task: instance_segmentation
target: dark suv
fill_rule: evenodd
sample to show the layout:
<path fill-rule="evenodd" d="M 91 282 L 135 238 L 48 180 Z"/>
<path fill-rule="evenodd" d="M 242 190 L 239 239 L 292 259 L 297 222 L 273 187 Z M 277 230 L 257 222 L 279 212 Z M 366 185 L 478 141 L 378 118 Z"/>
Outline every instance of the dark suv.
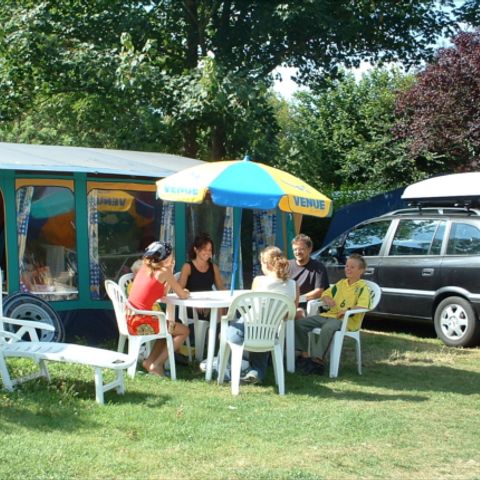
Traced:
<path fill-rule="evenodd" d="M 480 323 L 478 319 L 480 312 L 480 210 L 459 208 L 412 208 L 397 211 L 363 222 L 342 234 L 325 247 L 316 252 L 311 256 L 325 263 L 331 284 L 344 276 L 344 265 L 349 254 L 358 253 L 364 256 L 368 265 L 364 278 L 375 282 L 381 286 L 382 298 L 373 316 L 433 321 L 437 335 L 446 344 L 452 346 L 472 346 L 478 344 L 480 337 Z"/>

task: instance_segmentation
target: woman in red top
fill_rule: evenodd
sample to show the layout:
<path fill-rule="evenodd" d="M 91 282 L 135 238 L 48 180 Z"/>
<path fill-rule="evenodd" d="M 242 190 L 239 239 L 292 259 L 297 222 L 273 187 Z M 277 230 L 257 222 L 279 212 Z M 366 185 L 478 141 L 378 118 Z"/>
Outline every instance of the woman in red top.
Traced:
<path fill-rule="evenodd" d="M 155 302 L 165 294 L 169 287 L 181 298 L 188 298 L 188 291 L 182 288 L 176 280 L 173 274 L 174 262 L 172 252 L 172 246 L 168 243 L 154 242 L 147 247 L 143 256 L 143 264 L 134 279 L 129 296 L 129 303 L 134 307 L 141 310 L 152 310 Z M 160 376 L 165 376 L 164 365 L 168 357 L 168 353 L 165 340 L 157 340 L 154 345 L 149 356 L 144 360 L 143 365 L 148 372 Z M 144 335 L 159 333 L 159 322 L 155 316 L 131 315 L 126 318 L 129 333 L 135 335 Z M 188 335 L 189 331 L 187 326 L 173 321 L 168 321 L 168 328 L 173 338 L 174 350 L 178 350 Z"/>

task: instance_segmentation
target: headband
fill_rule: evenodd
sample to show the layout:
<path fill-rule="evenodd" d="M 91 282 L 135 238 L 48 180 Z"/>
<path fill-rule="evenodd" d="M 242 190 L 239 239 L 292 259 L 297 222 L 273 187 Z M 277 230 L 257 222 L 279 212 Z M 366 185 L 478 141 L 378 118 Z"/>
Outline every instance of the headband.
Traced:
<path fill-rule="evenodd" d="M 155 241 L 146 248 L 144 253 L 144 257 L 152 257 L 160 261 L 164 260 L 170 256 L 173 250 L 172 245 L 167 242 L 163 242 Z"/>

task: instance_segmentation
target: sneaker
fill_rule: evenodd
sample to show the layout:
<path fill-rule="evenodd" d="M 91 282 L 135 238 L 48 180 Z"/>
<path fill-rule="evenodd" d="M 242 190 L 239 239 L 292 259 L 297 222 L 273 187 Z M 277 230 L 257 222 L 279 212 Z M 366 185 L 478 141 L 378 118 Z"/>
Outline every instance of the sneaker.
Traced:
<path fill-rule="evenodd" d="M 241 379 L 242 382 L 250 384 L 261 384 L 262 382 L 259 377 L 257 371 L 252 369 L 252 370 L 247 371 L 247 372 Z"/>
<path fill-rule="evenodd" d="M 305 364 L 302 370 L 302 374 L 307 375 L 315 374 L 318 375 L 323 375 L 325 370 L 325 369 L 324 365 L 313 361 L 312 359 L 306 359 L 308 360 Z"/>
<path fill-rule="evenodd" d="M 207 364 L 207 360 L 205 359 L 206 360 L 202 360 L 199 364 L 199 368 L 201 372 L 205 373 L 206 371 Z"/>
<path fill-rule="evenodd" d="M 246 360 L 242 359 L 241 371 L 241 375 L 245 375 L 249 368 L 249 362 Z M 207 360 L 206 358 L 199 363 L 199 368 L 202 372 L 206 372 Z M 218 370 L 218 362 L 217 357 L 214 357 L 212 369 L 214 371 Z M 227 370 L 229 370 L 229 365 L 227 362 Z"/>

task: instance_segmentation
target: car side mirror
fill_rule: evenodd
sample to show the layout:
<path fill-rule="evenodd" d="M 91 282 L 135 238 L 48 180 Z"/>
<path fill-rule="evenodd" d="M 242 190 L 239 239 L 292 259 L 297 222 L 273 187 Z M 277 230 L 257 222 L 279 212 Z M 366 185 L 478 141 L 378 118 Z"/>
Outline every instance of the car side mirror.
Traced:
<path fill-rule="evenodd" d="M 330 247 L 328 250 L 328 263 L 334 264 L 338 264 L 341 263 L 342 253 L 342 249 L 337 247 Z"/>
<path fill-rule="evenodd" d="M 336 247 L 330 247 L 328 251 L 329 256 L 336 257 L 338 257 L 339 253 L 338 248 Z"/>

